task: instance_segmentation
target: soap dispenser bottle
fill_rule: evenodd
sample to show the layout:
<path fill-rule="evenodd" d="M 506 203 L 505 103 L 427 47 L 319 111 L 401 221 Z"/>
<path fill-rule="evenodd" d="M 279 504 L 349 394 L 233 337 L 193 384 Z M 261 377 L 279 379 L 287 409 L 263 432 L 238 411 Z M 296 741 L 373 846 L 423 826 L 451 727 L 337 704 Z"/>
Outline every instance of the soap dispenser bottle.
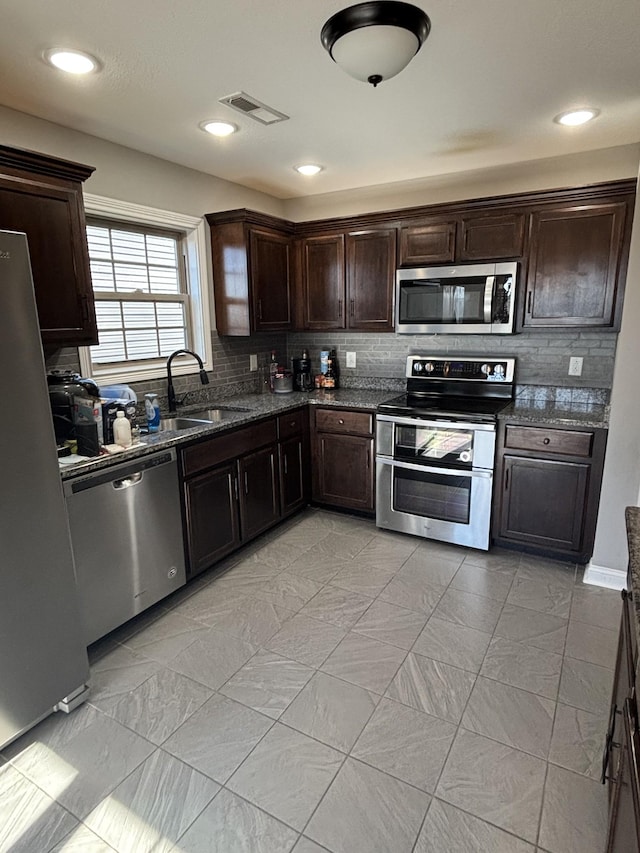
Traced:
<path fill-rule="evenodd" d="M 131 426 L 129 421 L 126 417 L 125 412 L 120 410 L 116 414 L 116 418 L 113 425 L 114 439 L 114 443 L 124 448 L 132 446 L 132 439 Z"/>
<path fill-rule="evenodd" d="M 147 420 L 148 432 L 156 432 L 159 430 L 160 420 L 160 410 L 157 398 L 157 394 L 153 393 L 147 393 L 145 396 L 145 409 Z"/>

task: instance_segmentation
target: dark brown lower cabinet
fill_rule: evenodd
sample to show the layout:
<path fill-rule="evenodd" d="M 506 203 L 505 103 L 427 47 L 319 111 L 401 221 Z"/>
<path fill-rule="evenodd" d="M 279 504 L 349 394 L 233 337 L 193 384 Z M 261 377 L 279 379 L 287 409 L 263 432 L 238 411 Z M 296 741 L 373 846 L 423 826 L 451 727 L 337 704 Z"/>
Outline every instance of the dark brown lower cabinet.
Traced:
<path fill-rule="evenodd" d="M 241 527 L 243 539 L 250 539 L 272 526 L 280 518 L 278 480 L 277 475 L 277 447 L 274 445 L 244 456 L 238 460 L 239 485 L 240 489 L 240 509 Z"/>
<path fill-rule="evenodd" d="M 281 511 L 283 515 L 287 515 L 306 504 L 306 499 L 304 454 L 306 442 L 300 437 L 295 437 L 279 443 L 280 463 L 280 483 Z"/>
<path fill-rule="evenodd" d="M 373 425 L 372 413 L 332 408 L 323 409 L 319 408 L 314 412 L 313 459 L 313 499 L 318 503 L 370 513 L 375 511 L 375 467 Z"/>
<path fill-rule="evenodd" d="M 187 541 L 189 575 L 195 575 L 212 565 L 241 545 L 238 501 L 236 497 L 236 463 L 230 463 L 222 466 L 185 482 L 184 489 L 188 536 Z"/>

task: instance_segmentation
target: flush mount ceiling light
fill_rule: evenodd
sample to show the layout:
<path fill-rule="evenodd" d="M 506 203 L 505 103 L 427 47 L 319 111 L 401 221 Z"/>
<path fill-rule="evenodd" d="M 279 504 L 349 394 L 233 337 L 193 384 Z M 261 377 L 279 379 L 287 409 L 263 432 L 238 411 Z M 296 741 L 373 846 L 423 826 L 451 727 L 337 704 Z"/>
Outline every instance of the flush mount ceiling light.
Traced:
<path fill-rule="evenodd" d="M 567 126 L 579 126 L 595 118 L 599 115 L 599 110 L 592 108 L 580 108 L 582 109 L 568 111 L 560 114 L 554 118 L 554 122 Z"/>
<path fill-rule="evenodd" d="M 44 58 L 48 63 L 65 72 L 78 75 L 88 74 L 99 69 L 100 65 L 97 59 L 86 53 L 79 51 L 67 49 L 56 48 L 45 51 Z"/>
<path fill-rule="evenodd" d="M 212 120 L 210 121 L 205 121 L 200 124 L 200 128 L 210 134 L 217 137 L 225 137 L 230 135 L 237 131 L 238 127 L 234 124 L 229 122 L 216 120 Z"/>
<path fill-rule="evenodd" d="M 321 32 L 322 44 L 336 63 L 348 74 L 358 80 L 371 83 L 374 87 L 402 71 L 418 51 L 429 34 L 431 26 L 430 19 L 422 10 L 408 3 L 384 1 L 380 2 L 364 2 L 345 9 L 332 16 L 324 25 Z"/>
<path fill-rule="evenodd" d="M 306 176 L 313 176 L 317 174 L 323 170 L 322 166 L 315 164 L 302 164 L 304 165 L 295 166 L 294 169 L 299 173 Z"/>

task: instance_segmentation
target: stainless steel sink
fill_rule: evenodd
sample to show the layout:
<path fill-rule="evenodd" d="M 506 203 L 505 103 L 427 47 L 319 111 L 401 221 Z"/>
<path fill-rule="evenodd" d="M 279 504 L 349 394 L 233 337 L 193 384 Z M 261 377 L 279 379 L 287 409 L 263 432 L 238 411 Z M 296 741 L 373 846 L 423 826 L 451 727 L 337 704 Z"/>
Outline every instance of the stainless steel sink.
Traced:
<path fill-rule="evenodd" d="M 160 423 L 160 431 L 168 430 L 177 431 L 184 430 L 200 426 L 207 426 L 213 423 L 213 419 L 177 416 L 173 417 L 161 418 Z"/>
<path fill-rule="evenodd" d="M 233 417 L 240 413 L 246 413 L 251 411 L 249 408 L 231 407 L 219 406 L 221 407 L 213 407 L 193 413 L 192 417 L 202 419 L 211 422 L 219 422 Z"/>

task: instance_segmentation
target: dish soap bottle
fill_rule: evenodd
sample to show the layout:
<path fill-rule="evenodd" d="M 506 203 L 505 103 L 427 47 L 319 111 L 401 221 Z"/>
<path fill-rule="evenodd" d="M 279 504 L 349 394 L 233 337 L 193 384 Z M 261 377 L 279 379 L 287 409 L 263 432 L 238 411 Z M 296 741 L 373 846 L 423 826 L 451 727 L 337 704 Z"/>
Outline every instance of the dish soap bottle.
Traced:
<path fill-rule="evenodd" d="M 276 352 L 275 350 L 272 350 L 270 359 L 269 368 L 269 388 L 273 393 L 275 389 L 275 376 L 278 372 L 278 362 Z"/>
<path fill-rule="evenodd" d="M 126 417 L 124 411 L 118 411 L 116 414 L 116 418 L 113 424 L 114 439 L 114 443 L 125 448 L 132 446 L 132 439 L 131 426 L 129 421 Z"/>
<path fill-rule="evenodd" d="M 156 432 L 159 430 L 160 418 L 160 410 L 156 393 L 147 393 L 145 396 L 145 408 L 147 420 L 147 425 L 149 433 Z"/>

